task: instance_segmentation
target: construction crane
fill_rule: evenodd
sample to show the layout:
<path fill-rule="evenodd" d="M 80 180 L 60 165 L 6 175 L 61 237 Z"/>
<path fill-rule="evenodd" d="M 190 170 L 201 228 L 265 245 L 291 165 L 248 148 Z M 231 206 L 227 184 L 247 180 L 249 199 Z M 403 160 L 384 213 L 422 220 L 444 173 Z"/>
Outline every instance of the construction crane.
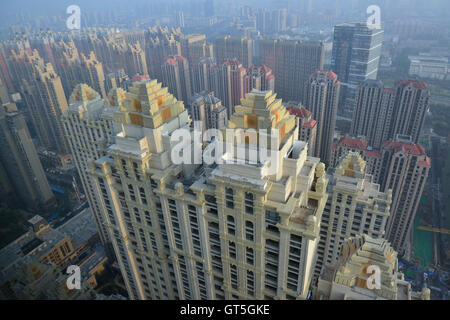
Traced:
<path fill-rule="evenodd" d="M 433 232 L 446 234 L 450 234 L 450 230 L 448 229 L 444 229 L 436 228 L 428 226 L 418 226 L 417 229 Z"/>

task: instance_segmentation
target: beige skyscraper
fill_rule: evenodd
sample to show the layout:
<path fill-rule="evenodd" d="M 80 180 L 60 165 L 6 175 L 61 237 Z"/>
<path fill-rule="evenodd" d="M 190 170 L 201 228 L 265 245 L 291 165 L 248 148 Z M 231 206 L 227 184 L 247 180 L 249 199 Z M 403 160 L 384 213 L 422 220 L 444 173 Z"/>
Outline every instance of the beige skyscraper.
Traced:
<path fill-rule="evenodd" d="M 252 64 L 253 48 L 253 44 L 252 40 L 245 38 L 233 38 L 228 35 L 224 37 L 215 39 L 215 44 L 216 60 L 218 64 L 222 64 L 225 60 L 229 60 L 236 59 L 240 61 L 244 67 L 250 67 Z"/>
<path fill-rule="evenodd" d="M 102 97 L 106 99 L 105 82 L 105 77 L 102 63 L 98 61 L 93 50 L 88 55 L 80 54 L 73 40 L 67 43 L 60 41 L 54 45 L 55 68 L 61 78 L 62 84 L 68 98 L 79 82 L 88 84 L 97 91 L 101 93 Z"/>
<path fill-rule="evenodd" d="M 210 43 L 206 42 L 206 34 L 190 34 L 188 35 L 183 35 L 180 40 L 181 50 L 181 55 L 187 58 L 190 64 L 194 64 L 198 62 L 202 58 L 214 58 L 213 45 Z"/>
<path fill-rule="evenodd" d="M 247 71 L 238 59 L 234 59 L 232 60 L 226 60 L 217 68 L 213 68 L 210 77 L 210 90 L 214 92 L 218 98 L 222 100 L 223 105 L 228 108 L 228 117 L 229 119 L 235 110 L 235 106 L 240 104 L 241 99 L 244 98 L 245 94 L 251 91 L 250 80 L 247 76 Z"/>
<path fill-rule="evenodd" d="M 144 51 L 139 42 L 137 42 L 132 44 L 128 44 L 122 51 L 118 51 L 118 53 L 122 58 L 122 62 L 127 74 L 131 76 L 135 76 L 137 74 L 144 75 L 148 74 L 145 51 Z"/>
<path fill-rule="evenodd" d="M 301 104 L 291 103 L 287 103 L 286 107 L 291 115 L 295 115 L 297 123 L 299 130 L 298 140 L 308 142 L 308 155 L 314 156 L 315 152 L 316 141 L 317 135 L 317 121 L 312 118 L 312 113 L 308 110 L 304 108 Z"/>
<path fill-rule="evenodd" d="M 402 254 L 410 252 L 411 235 L 411 231 L 414 224 L 414 220 L 430 169 L 431 163 L 430 158 L 426 156 L 425 149 L 419 144 L 415 144 L 407 137 L 397 136 L 397 139 L 385 142 L 382 148 L 382 163 L 380 177 L 380 184 L 384 190 L 391 189 L 393 190 L 392 212 L 386 228 L 386 236 L 395 250 Z"/>
<path fill-rule="evenodd" d="M 69 153 L 69 147 L 65 138 L 60 116 L 67 111 L 68 105 L 60 78 L 56 73 L 50 63 L 45 64 L 37 62 L 32 64 L 33 71 L 31 79 L 23 79 L 21 89 L 26 106 L 41 145 L 45 147 L 61 154 L 65 154 Z"/>
<path fill-rule="evenodd" d="M 55 203 L 55 199 L 49 185 L 35 148 L 28 131 L 28 128 L 22 115 L 18 110 L 15 104 L 10 103 L 0 106 L 0 188 L 3 198 L 1 202 L 8 202 L 14 205 L 22 204 L 26 209 L 33 210 L 46 210 Z"/>
<path fill-rule="evenodd" d="M 334 263 L 326 266 L 319 280 L 318 290 L 315 298 L 319 300 L 429 300 L 430 289 L 424 288 L 421 293 L 412 291 L 410 283 L 405 280 L 403 273 L 399 272 L 397 254 L 386 239 L 374 239 L 366 235 L 358 235 L 354 237 L 349 238 L 343 243 L 341 253 L 338 260 Z M 380 273 L 380 288 L 376 288 L 373 279 L 370 278 L 375 269 L 367 270 L 371 266 L 379 267 Z M 374 287 L 370 288 L 371 283 Z"/>
<path fill-rule="evenodd" d="M 356 236 L 360 234 L 366 234 L 376 239 L 384 238 L 385 228 L 390 212 L 392 197 L 392 191 L 381 192 L 379 185 L 372 182 L 372 177 L 366 173 L 366 163 L 358 153 L 350 152 L 343 158 L 330 176 L 327 190 L 328 200 L 321 221 L 320 241 L 318 246 L 316 263 L 314 273 L 316 280 L 320 274 L 324 265 L 335 263 L 340 254 L 340 249 L 346 238 Z"/>
<path fill-rule="evenodd" d="M 68 112 L 62 116 L 62 120 L 64 124 L 65 132 L 85 194 L 94 215 L 101 241 L 108 250 L 110 245 L 109 235 L 105 221 L 103 208 L 94 183 L 88 173 L 91 163 L 105 155 L 107 146 L 112 144 L 113 134 L 114 130 L 113 125 L 113 115 L 125 98 L 125 92 L 120 88 L 111 90 L 107 100 L 104 101 L 98 93 L 86 84 L 78 84 L 70 96 Z"/>
<path fill-rule="evenodd" d="M 243 163 L 211 165 L 179 165 L 172 161 L 171 152 L 176 146 L 169 138 L 180 128 L 188 129 L 190 120 L 182 102 L 178 101 L 155 80 L 134 83 L 127 94 L 122 107 L 113 117 L 120 130 L 115 137 L 115 143 L 108 148 L 107 156 L 96 161 L 90 171 L 101 195 L 107 222 L 111 229 L 112 241 L 131 299 L 303 299 L 307 296 L 319 233 L 319 220 L 326 201 L 324 167 L 317 158 L 307 157 L 307 144 L 296 140 L 298 134 L 294 117 L 289 114 L 272 92 L 254 92 L 246 95 L 228 124 L 228 128 L 236 129 L 237 141 L 227 140 L 234 147 L 247 149 L 261 146 L 263 135 L 256 141 L 253 129 L 279 129 L 280 137 L 268 145 L 278 163 L 273 175 L 270 170 L 271 162 L 261 158 L 253 165 L 241 153 L 225 155 L 229 159 L 242 159 Z M 192 146 L 187 140 L 185 147 Z"/>
<path fill-rule="evenodd" d="M 203 91 L 199 93 L 192 96 L 189 102 L 189 105 L 191 118 L 194 122 L 198 121 L 201 127 L 197 127 L 197 130 L 201 130 L 203 132 L 211 128 L 218 128 L 217 125 L 218 123 L 217 114 L 218 113 L 214 114 L 214 110 L 219 109 L 219 111 L 225 108 L 221 103 L 220 99 L 216 98 L 212 92 L 207 91 Z M 227 119 L 221 121 L 226 127 Z M 225 114 L 226 117 L 226 111 Z"/>
<path fill-rule="evenodd" d="M 313 119 L 317 120 L 317 134 L 315 152 L 315 156 L 319 157 L 324 163 L 329 164 L 331 160 L 333 143 L 336 121 L 337 111 L 339 98 L 340 84 L 335 73 L 328 71 L 317 71 L 311 75 L 305 86 L 305 107 L 312 112 Z"/>

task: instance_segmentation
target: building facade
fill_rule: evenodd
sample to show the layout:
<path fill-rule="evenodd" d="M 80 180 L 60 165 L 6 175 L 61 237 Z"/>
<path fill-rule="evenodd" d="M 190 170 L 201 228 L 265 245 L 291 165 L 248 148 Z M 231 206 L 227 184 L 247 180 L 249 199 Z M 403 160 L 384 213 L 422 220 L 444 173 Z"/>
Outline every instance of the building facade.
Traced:
<path fill-rule="evenodd" d="M 2 201 L 13 203 L 16 205 L 20 203 L 23 207 L 33 211 L 50 209 L 55 203 L 55 198 L 51 190 L 34 145 L 29 133 L 28 128 L 22 115 L 18 110 L 15 104 L 10 103 L 0 106 L 0 174 L 1 177 L 0 188 L 2 196 Z"/>
<path fill-rule="evenodd" d="M 175 147 L 170 141 L 170 135 L 180 128 L 188 129 L 190 120 L 184 107 L 155 80 L 134 84 L 127 94 L 124 107 L 113 117 L 123 130 L 115 136 L 116 142 L 108 148 L 107 156 L 99 159 L 91 169 L 106 212 L 114 246 L 131 299 L 297 299 L 306 298 L 311 277 L 312 264 L 318 239 L 319 220 L 326 201 L 324 167 L 317 158 L 307 157 L 307 144 L 296 140 L 297 135 L 294 117 L 289 115 L 282 105 L 282 101 L 269 91 L 248 93 L 228 123 L 228 128 L 237 129 L 238 140 L 225 140 L 236 148 L 250 148 L 250 142 L 241 135 L 250 129 L 276 129 L 281 131 L 280 138 L 270 145 L 280 162 L 275 175 L 267 175 L 269 162 L 260 159 L 257 164 L 242 164 L 194 165 L 176 165 L 171 161 L 170 152 Z M 132 108 L 132 100 L 140 101 L 141 111 Z M 188 148 L 193 143 L 188 141 L 183 146 Z"/>
<path fill-rule="evenodd" d="M 319 157 L 326 165 L 330 164 L 332 153 L 333 142 L 335 130 L 340 88 L 340 84 L 335 73 L 328 71 L 317 71 L 311 75 L 305 86 L 305 106 L 311 111 L 313 119 L 317 120 L 317 133 L 315 151 L 315 156 Z"/>
<path fill-rule="evenodd" d="M 353 237 L 364 233 L 378 240 L 384 238 L 386 224 L 390 213 L 392 197 L 392 191 L 382 192 L 379 185 L 373 182 L 371 176 L 365 172 L 366 168 L 366 163 L 358 153 L 350 152 L 343 158 L 330 176 L 327 191 L 329 196 L 321 221 L 321 236 L 318 248 L 318 255 L 314 272 L 315 278 L 318 278 L 324 265 L 334 263 L 339 258 L 341 246 L 348 237 Z"/>
<path fill-rule="evenodd" d="M 106 249 L 111 251 L 110 238 L 104 216 L 104 212 L 102 207 L 92 179 L 88 174 L 88 170 L 92 162 L 105 155 L 107 146 L 112 144 L 114 131 L 113 124 L 113 114 L 121 104 L 125 96 L 125 92 L 121 89 L 113 89 L 110 93 L 108 100 L 109 105 L 105 103 L 98 93 L 90 87 L 85 84 L 79 84 L 72 93 L 69 101 L 70 103 L 68 112 L 62 118 L 64 125 L 65 132 L 83 188 L 85 194 L 95 219 L 95 222 L 99 231 L 100 238 Z"/>
<path fill-rule="evenodd" d="M 334 34 L 331 65 L 332 71 L 336 73 L 342 82 L 343 89 L 341 93 L 339 115 L 350 120 L 351 120 L 353 111 L 357 86 L 367 79 L 376 79 L 378 71 L 384 32 L 383 27 L 379 29 L 370 27 L 364 22 L 357 22 L 355 23 L 345 23 L 334 27 Z"/>

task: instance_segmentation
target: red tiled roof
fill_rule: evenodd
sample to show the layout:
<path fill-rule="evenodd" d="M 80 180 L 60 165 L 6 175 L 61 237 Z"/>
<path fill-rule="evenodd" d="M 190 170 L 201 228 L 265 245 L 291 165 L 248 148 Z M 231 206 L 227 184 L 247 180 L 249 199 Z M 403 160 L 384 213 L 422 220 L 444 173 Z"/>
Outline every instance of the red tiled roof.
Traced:
<path fill-rule="evenodd" d="M 366 151 L 365 154 L 366 155 L 370 157 L 382 158 L 380 157 L 383 155 L 380 155 L 382 154 L 374 151 Z"/>
<path fill-rule="evenodd" d="M 144 75 L 138 75 L 134 76 L 131 80 L 135 82 L 143 81 L 146 80 L 150 80 L 150 78 L 148 76 Z"/>
<path fill-rule="evenodd" d="M 430 158 L 429 159 L 428 155 L 424 161 L 419 161 L 418 164 L 419 165 L 427 167 L 430 167 L 431 163 Z"/>
<path fill-rule="evenodd" d="M 408 80 L 399 80 L 396 84 L 397 86 L 404 87 L 410 85 L 415 88 L 418 89 L 427 89 L 427 87 L 426 83 L 422 81 Z"/>
<path fill-rule="evenodd" d="M 342 137 L 339 142 L 339 146 L 340 145 L 352 148 L 366 149 L 368 145 L 366 141 L 363 139 L 358 139 L 347 137 Z"/>
<path fill-rule="evenodd" d="M 420 155 L 425 155 L 425 150 L 423 146 L 419 144 L 412 144 L 396 141 L 390 140 L 386 142 L 385 142 L 383 146 L 383 148 L 388 149 L 394 149 L 397 151 L 401 151 L 407 154 Z"/>
<path fill-rule="evenodd" d="M 291 115 L 294 115 L 298 117 L 304 118 L 308 118 L 311 114 L 312 113 L 308 110 L 302 107 L 301 108 L 293 107 L 287 107 L 287 109 Z"/>
<path fill-rule="evenodd" d="M 313 120 L 309 122 L 304 124 L 303 126 L 307 128 L 311 128 L 315 127 L 315 126 L 317 122 L 316 120 Z"/>
<path fill-rule="evenodd" d="M 320 70 L 315 72 L 310 76 L 313 77 L 314 77 L 318 75 L 319 74 L 326 74 L 327 78 L 337 79 L 337 77 L 336 73 L 332 72 L 333 71 Z"/>
<path fill-rule="evenodd" d="M 167 58 L 166 61 L 166 63 L 172 64 L 172 65 L 176 64 L 176 60 L 172 58 Z"/>

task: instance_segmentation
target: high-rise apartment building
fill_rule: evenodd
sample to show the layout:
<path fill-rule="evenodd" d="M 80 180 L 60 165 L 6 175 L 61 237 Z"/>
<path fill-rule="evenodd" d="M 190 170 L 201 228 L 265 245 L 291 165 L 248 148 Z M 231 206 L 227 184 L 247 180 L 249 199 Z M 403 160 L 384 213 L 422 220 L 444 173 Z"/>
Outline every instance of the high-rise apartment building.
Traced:
<path fill-rule="evenodd" d="M 45 147 L 61 154 L 65 154 L 69 153 L 69 148 L 65 138 L 60 116 L 67 111 L 68 106 L 66 98 L 60 78 L 56 73 L 50 63 L 45 64 L 36 62 L 32 62 L 32 77 L 23 79 L 21 86 L 21 92 L 23 96 L 26 107 L 40 144 Z"/>
<path fill-rule="evenodd" d="M 342 158 L 332 174 L 328 177 L 329 181 L 327 189 L 328 199 L 321 221 L 320 241 L 318 246 L 316 263 L 314 272 L 315 278 L 319 276 L 324 265 L 334 263 L 339 257 L 341 247 L 347 237 L 366 234 L 376 239 L 384 237 L 386 224 L 390 213 L 392 193 L 389 189 L 385 192 L 381 191 L 380 186 L 372 181 L 372 177 L 366 173 L 366 163 L 358 153 L 351 152 Z"/>
<path fill-rule="evenodd" d="M 306 298 L 319 234 L 319 221 L 326 200 L 324 167 L 317 158 L 307 157 L 307 143 L 296 141 L 297 131 L 294 117 L 290 115 L 272 92 L 254 92 L 247 94 L 228 123 L 228 128 L 236 129 L 237 139 L 228 139 L 225 143 L 240 149 L 258 148 L 265 137 L 261 134 L 256 142 L 254 132 L 247 129 L 269 129 L 280 132 L 279 138 L 271 141 L 269 151 L 279 160 L 275 175 L 269 172 L 269 162 L 260 157 L 256 164 L 248 163 L 248 155 L 230 154 L 225 157 L 241 160 L 236 164 L 223 163 L 216 165 L 176 165 L 170 155 L 175 146 L 170 137 L 180 128 L 188 129 L 190 120 L 184 107 L 155 80 L 133 83 L 120 111 L 115 113 L 114 119 L 122 131 L 115 136 L 115 143 L 108 148 L 107 156 L 97 160 L 91 171 L 103 200 L 106 217 L 111 228 L 112 240 L 130 297 L 135 299 L 272 299 L 276 297 L 282 299 Z M 185 142 L 186 150 L 193 146 L 193 142 Z M 249 135 L 253 135 L 253 139 L 245 139 Z"/>
<path fill-rule="evenodd" d="M 330 164 L 331 159 L 336 120 L 338 106 L 340 87 L 340 82 L 337 78 L 336 74 L 330 71 L 317 71 L 311 75 L 305 86 L 305 95 L 304 99 L 306 107 L 312 112 L 312 116 L 318 123 L 315 152 L 315 156 L 319 157 L 325 164 Z"/>
<path fill-rule="evenodd" d="M 60 76 L 63 87 L 67 97 L 68 97 L 78 83 L 87 83 L 93 88 L 101 94 L 103 98 L 106 98 L 105 83 L 105 77 L 102 63 L 98 61 L 93 51 L 90 52 L 89 55 L 79 54 L 74 41 L 70 41 L 67 43 L 61 41 L 53 46 L 54 50 L 55 69 Z"/>
<path fill-rule="evenodd" d="M 176 23 L 178 27 L 183 28 L 184 28 L 185 25 L 184 20 L 184 13 L 181 11 L 177 11 L 176 14 Z"/>
<path fill-rule="evenodd" d="M 342 136 L 334 140 L 331 160 L 330 165 L 333 168 L 337 166 L 341 158 L 346 156 L 350 152 L 356 152 L 360 154 L 366 163 L 366 173 L 372 175 L 374 182 L 379 183 L 379 179 L 381 171 L 381 162 L 382 154 L 370 148 L 366 140 L 360 137 Z"/>
<path fill-rule="evenodd" d="M 351 120 L 355 102 L 356 88 L 364 81 L 370 79 L 376 80 L 377 76 L 380 57 L 384 32 L 383 28 L 377 28 L 369 27 L 366 22 L 343 23 L 334 27 L 334 35 L 331 64 L 331 68 L 338 76 L 342 83 L 343 89 L 341 93 L 339 115 Z"/>
<path fill-rule="evenodd" d="M 381 81 L 369 80 L 358 86 L 356 93 L 356 97 L 355 106 L 351 128 L 351 134 L 355 136 L 364 136 L 371 147 L 375 149 L 380 149 L 383 143 L 389 139 L 393 139 L 397 135 L 407 135 L 412 137 L 413 142 L 417 143 L 423 127 L 430 100 L 430 92 L 425 83 L 420 81 L 405 80 L 401 80 L 397 82 L 394 88 L 385 88 Z"/>
<path fill-rule="evenodd" d="M 208 91 L 212 90 L 211 78 L 211 74 L 215 68 L 217 70 L 217 65 L 215 64 L 213 59 L 208 57 L 199 59 L 195 64 L 190 64 L 191 68 L 191 72 L 192 84 L 193 93 L 198 93 L 204 91 Z"/>
<path fill-rule="evenodd" d="M 425 149 L 419 144 L 415 144 L 407 137 L 397 136 L 395 140 L 390 140 L 385 142 L 382 148 L 382 160 L 380 178 L 380 183 L 382 190 L 393 189 L 392 211 L 386 230 L 386 239 L 388 239 L 395 250 L 402 254 L 409 253 L 410 233 L 414 224 L 414 220 L 430 168 L 431 163 L 430 158 L 426 156 Z"/>
<path fill-rule="evenodd" d="M 262 91 L 269 91 L 267 90 L 274 91 L 275 89 L 275 77 L 272 72 L 270 68 L 266 66 L 258 66 L 254 65 L 248 68 L 248 76 L 251 77 L 251 85 L 252 89 L 256 89 Z"/>
<path fill-rule="evenodd" d="M 221 129 L 225 127 L 218 127 L 219 124 L 224 124 L 226 127 L 227 118 L 223 119 L 219 119 L 219 114 L 213 112 L 217 109 L 224 110 L 220 100 L 214 96 L 212 92 L 207 91 L 203 91 L 199 93 L 192 96 L 189 102 L 190 114 L 192 120 L 200 122 L 200 127 L 195 128 L 203 132 L 211 128 Z"/>
<path fill-rule="evenodd" d="M 195 64 L 201 59 L 206 57 L 214 59 L 213 44 L 206 42 L 206 35 L 202 34 L 190 34 L 188 35 L 184 35 L 180 38 L 181 50 L 181 55 L 187 58 L 190 64 Z"/>
<path fill-rule="evenodd" d="M 210 75 L 210 90 L 214 92 L 217 97 L 221 100 L 223 105 L 228 108 L 228 117 L 229 119 L 234 112 L 235 106 L 240 104 L 241 99 L 244 98 L 245 94 L 251 91 L 250 84 L 250 79 L 247 75 L 247 71 L 237 59 L 226 60 L 221 64 L 219 68 L 212 68 Z"/>
<path fill-rule="evenodd" d="M 395 91 L 391 89 L 385 88 L 381 81 L 373 80 L 367 80 L 357 87 L 356 92 L 355 107 L 352 120 L 350 134 L 354 136 L 364 136 L 370 146 L 376 149 L 380 148 L 384 142 L 391 138 L 391 126 L 393 119 L 393 115 L 395 103 Z"/>
<path fill-rule="evenodd" d="M 127 74 L 131 76 L 138 75 L 136 74 L 143 75 L 147 75 L 148 71 L 146 59 L 146 55 L 144 49 L 141 47 L 140 42 L 137 42 L 133 44 L 128 44 L 127 47 L 123 48 L 116 53 L 122 58 L 122 62 Z"/>
<path fill-rule="evenodd" d="M 314 156 L 315 152 L 316 141 L 317 133 L 317 121 L 312 118 L 312 113 L 308 110 L 304 108 L 301 104 L 289 103 L 285 105 L 287 109 L 291 115 L 295 115 L 297 123 L 299 130 L 298 140 L 307 142 L 308 146 L 308 155 Z"/>
<path fill-rule="evenodd" d="M 302 103 L 306 106 L 304 98 L 304 84 L 314 72 L 323 69 L 324 55 L 324 45 L 320 42 L 306 42 L 295 40 L 259 40 L 259 63 L 267 66 L 272 69 L 275 79 L 275 90 L 281 98 L 287 101 L 296 101 Z"/>
<path fill-rule="evenodd" d="M 252 65 L 253 49 L 253 44 L 252 40 L 245 38 L 233 38 L 229 36 L 227 36 L 220 38 L 215 39 L 215 52 L 216 60 L 219 65 L 223 63 L 226 60 L 231 60 L 236 59 L 240 61 L 244 67 L 249 67 Z"/>
<path fill-rule="evenodd" d="M 91 163 L 105 155 L 107 147 L 112 143 L 114 130 L 113 125 L 113 115 L 125 98 L 125 92 L 120 88 L 111 90 L 107 100 L 107 105 L 98 93 L 86 84 L 79 84 L 74 90 L 70 96 L 68 112 L 62 116 L 67 140 L 70 146 L 76 167 L 83 187 L 84 193 L 92 210 L 99 233 L 102 242 L 107 249 L 111 250 L 107 224 L 105 223 L 104 212 L 95 185 L 88 174 Z"/>
<path fill-rule="evenodd" d="M 430 92 L 425 83 L 421 81 L 401 80 L 396 83 L 395 89 L 396 95 L 396 100 L 391 127 L 391 138 L 394 138 L 397 134 L 410 136 L 413 142 L 417 143 L 423 128 L 426 114 L 428 110 L 430 99 Z"/>
<path fill-rule="evenodd" d="M 188 104 L 192 94 L 191 83 L 191 78 L 190 73 L 189 64 L 186 58 L 182 56 L 169 56 L 161 67 L 162 69 L 162 81 L 164 85 L 168 87 L 169 91 L 179 100 L 183 101 L 184 103 Z"/>
<path fill-rule="evenodd" d="M 45 210 L 51 207 L 55 202 L 55 198 L 51 190 L 38 156 L 37 152 L 29 133 L 28 128 L 22 115 L 18 110 L 16 104 L 10 103 L 0 107 L 0 189 L 2 196 L 2 202 L 6 201 L 14 205 L 22 204 L 24 208 L 31 210 Z"/>
<path fill-rule="evenodd" d="M 176 39 L 181 36 L 181 31 L 177 30 L 169 30 L 168 28 L 152 27 L 145 31 L 145 40 L 146 62 L 148 69 L 149 76 L 158 79 L 162 79 L 162 72 L 161 67 L 168 56 L 178 56 L 182 55 L 180 42 Z M 192 63 L 194 62 L 190 61 L 188 62 Z"/>
<path fill-rule="evenodd" d="M 342 246 L 341 254 L 338 261 L 325 267 L 319 281 L 317 293 L 315 298 L 318 300 L 430 300 L 430 289 L 424 288 L 421 293 L 413 292 L 410 283 L 406 281 L 404 275 L 398 269 L 398 263 L 397 252 L 392 248 L 387 240 L 380 238 L 374 239 L 366 235 L 355 235 L 357 236 L 346 239 Z M 378 267 L 381 273 L 379 278 L 382 282 L 380 288 L 376 289 L 371 277 L 373 270 L 367 269 L 371 266 Z M 375 287 L 370 288 L 369 282 Z"/>

